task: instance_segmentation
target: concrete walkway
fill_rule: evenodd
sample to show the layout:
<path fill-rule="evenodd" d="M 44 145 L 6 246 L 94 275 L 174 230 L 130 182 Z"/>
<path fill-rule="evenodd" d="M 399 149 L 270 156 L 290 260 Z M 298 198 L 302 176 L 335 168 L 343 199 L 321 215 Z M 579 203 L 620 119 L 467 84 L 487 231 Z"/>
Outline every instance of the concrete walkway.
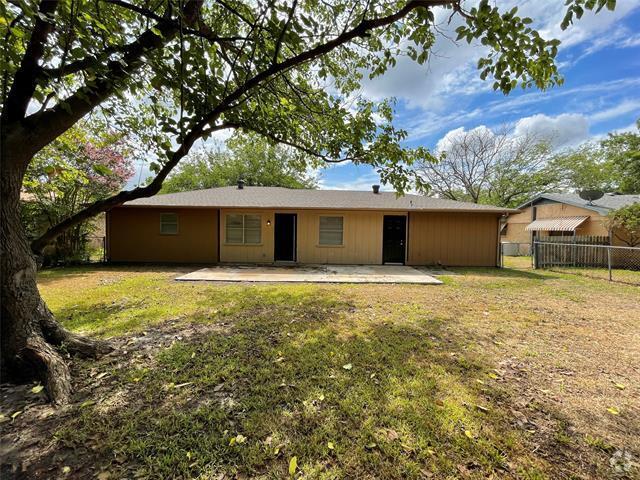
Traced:
<path fill-rule="evenodd" d="M 322 283 L 360 283 L 425 284 L 434 285 L 441 284 L 441 281 L 423 272 L 409 266 L 375 265 L 313 265 L 295 266 L 219 266 L 204 268 L 176 278 L 179 281 L 211 281 L 234 282 L 299 282 Z"/>

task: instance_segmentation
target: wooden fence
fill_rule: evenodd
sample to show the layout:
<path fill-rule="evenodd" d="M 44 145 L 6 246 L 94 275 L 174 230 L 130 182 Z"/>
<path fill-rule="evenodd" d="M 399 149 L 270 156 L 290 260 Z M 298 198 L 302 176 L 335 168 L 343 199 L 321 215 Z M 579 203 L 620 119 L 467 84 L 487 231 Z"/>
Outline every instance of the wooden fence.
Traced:
<path fill-rule="evenodd" d="M 536 238 L 534 251 L 534 260 L 536 268 L 542 268 L 554 266 L 597 267 L 608 267 L 608 253 L 606 248 L 594 248 L 593 245 L 601 245 L 606 246 L 610 245 L 610 238 L 607 236 L 556 236 L 552 237 L 540 237 Z"/>

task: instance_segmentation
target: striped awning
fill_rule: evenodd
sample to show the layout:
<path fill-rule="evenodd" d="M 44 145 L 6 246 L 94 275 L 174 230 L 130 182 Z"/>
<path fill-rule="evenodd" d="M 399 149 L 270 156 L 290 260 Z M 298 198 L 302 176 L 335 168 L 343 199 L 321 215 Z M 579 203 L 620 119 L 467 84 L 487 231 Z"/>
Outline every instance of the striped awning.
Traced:
<path fill-rule="evenodd" d="M 540 219 L 534 221 L 525 227 L 525 230 L 530 231 L 573 231 L 590 217 L 587 216 L 578 216 L 574 217 L 561 217 Z"/>

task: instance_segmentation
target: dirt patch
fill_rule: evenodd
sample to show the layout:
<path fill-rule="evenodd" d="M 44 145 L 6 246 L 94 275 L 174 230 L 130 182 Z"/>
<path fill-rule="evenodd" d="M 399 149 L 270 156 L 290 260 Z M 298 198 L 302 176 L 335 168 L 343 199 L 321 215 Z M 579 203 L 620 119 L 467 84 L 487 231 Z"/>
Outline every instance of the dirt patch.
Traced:
<path fill-rule="evenodd" d="M 131 393 L 127 384 L 121 381 L 119 374 L 139 367 L 153 368 L 157 354 L 179 342 L 189 342 L 212 333 L 224 334 L 229 331 L 230 324 L 226 322 L 210 324 L 186 324 L 179 320 L 171 320 L 138 334 L 120 337 L 109 340 L 115 350 L 96 361 L 86 362 L 70 359 L 74 384 L 74 398 L 70 405 L 62 409 L 56 409 L 49 404 L 44 391 L 37 385 L 0 385 L 0 409 L 3 413 L 2 424 L 2 438 L 0 442 L 0 455 L 2 462 L 0 473 L 2 478 L 51 478 L 55 476 L 65 477 L 65 467 L 74 467 L 74 478 L 82 478 L 80 471 L 90 476 L 99 472 L 90 470 L 78 456 L 78 452 L 56 445 L 54 434 L 58 428 L 80 413 L 83 408 L 94 405 L 99 398 L 101 414 L 110 410 L 131 405 Z M 100 439 L 89 439 L 94 442 Z"/>

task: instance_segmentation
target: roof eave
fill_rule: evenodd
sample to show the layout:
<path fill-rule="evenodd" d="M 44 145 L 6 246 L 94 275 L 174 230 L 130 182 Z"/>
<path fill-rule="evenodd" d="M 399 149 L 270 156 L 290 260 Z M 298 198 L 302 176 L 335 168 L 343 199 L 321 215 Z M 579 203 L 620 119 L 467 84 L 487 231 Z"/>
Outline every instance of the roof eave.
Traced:
<path fill-rule="evenodd" d="M 402 212 L 424 212 L 445 213 L 449 212 L 468 213 L 485 213 L 500 214 L 517 213 L 518 209 L 511 209 L 507 208 L 501 209 L 475 209 L 471 208 L 467 209 L 459 208 L 404 208 L 400 207 L 396 208 L 374 207 L 348 208 L 326 207 L 294 207 L 272 206 L 245 206 L 195 205 L 157 204 L 135 204 L 125 203 L 115 208 L 160 208 L 209 209 L 244 209 L 267 210 L 326 210 L 349 211 L 360 211 L 364 210 L 377 211 Z"/>
<path fill-rule="evenodd" d="M 605 215 L 609 213 L 612 209 L 608 207 L 593 205 L 583 204 L 576 202 L 568 200 L 559 200 L 549 195 L 540 194 L 519 206 L 517 208 L 519 211 L 532 205 L 538 201 L 543 199 L 548 200 L 559 203 L 563 203 L 580 208 L 582 208 L 593 211 L 600 214 Z"/>

